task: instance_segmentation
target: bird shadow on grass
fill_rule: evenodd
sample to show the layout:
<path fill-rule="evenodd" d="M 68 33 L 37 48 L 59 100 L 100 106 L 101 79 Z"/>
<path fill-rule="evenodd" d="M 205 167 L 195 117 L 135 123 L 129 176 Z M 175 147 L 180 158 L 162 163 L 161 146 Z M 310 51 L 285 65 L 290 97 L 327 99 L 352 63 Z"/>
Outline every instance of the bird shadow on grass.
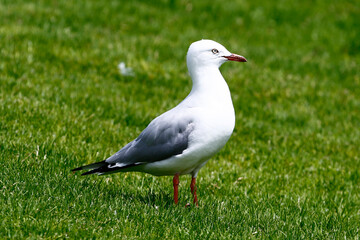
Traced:
<path fill-rule="evenodd" d="M 121 199 L 125 205 L 135 203 L 139 203 L 151 206 L 173 206 L 173 195 L 166 191 L 155 191 L 150 189 L 145 191 L 141 189 L 137 189 L 133 187 L 126 189 L 122 187 L 117 188 L 112 186 L 107 185 L 103 179 L 94 186 L 95 190 L 101 191 L 105 193 L 102 197 L 104 201 L 118 201 Z"/>
<path fill-rule="evenodd" d="M 122 198 L 127 201 L 131 202 L 135 199 L 138 202 L 149 205 L 157 205 L 161 204 L 162 205 L 172 205 L 173 203 L 173 199 L 167 193 L 163 192 L 160 192 L 162 193 L 148 191 L 144 193 L 142 190 L 142 192 L 131 190 L 127 190 L 129 191 L 124 191 L 120 192 Z"/>

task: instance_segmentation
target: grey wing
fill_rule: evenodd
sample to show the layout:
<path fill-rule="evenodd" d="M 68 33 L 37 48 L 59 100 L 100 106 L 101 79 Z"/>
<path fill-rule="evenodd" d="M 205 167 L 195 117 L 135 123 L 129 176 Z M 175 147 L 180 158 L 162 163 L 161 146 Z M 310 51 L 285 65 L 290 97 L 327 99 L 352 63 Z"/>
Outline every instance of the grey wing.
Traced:
<path fill-rule="evenodd" d="M 193 131 L 194 123 L 189 119 L 174 120 L 176 118 L 166 119 L 160 117 L 151 122 L 145 130 L 136 139 L 129 143 L 124 147 L 112 156 L 104 161 L 109 164 L 109 167 L 119 168 L 164 160 L 171 157 L 182 153 L 188 147 L 189 137 L 190 133 Z"/>
<path fill-rule="evenodd" d="M 176 155 L 181 154 L 184 150 L 188 148 L 189 140 L 189 136 L 194 129 L 194 123 L 189 115 L 186 115 L 186 111 L 176 111 L 172 110 L 167 112 L 153 120 L 138 137 L 106 160 L 83 166 L 74 169 L 71 171 L 87 170 L 91 170 L 82 174 L 82 175 L 97 174 L 107 174 L 119 171 L 125 168 L 130 168 L 139 165 L 164 160 Z"/>

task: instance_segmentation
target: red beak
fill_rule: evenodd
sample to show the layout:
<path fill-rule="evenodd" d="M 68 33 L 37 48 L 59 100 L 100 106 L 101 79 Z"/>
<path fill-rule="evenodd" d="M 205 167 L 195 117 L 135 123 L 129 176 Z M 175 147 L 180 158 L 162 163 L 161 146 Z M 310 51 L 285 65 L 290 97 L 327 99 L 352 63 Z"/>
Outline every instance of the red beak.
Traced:
<path fill-rule="evenodd" d="M 246 58 L 245 58 L 242 56 L 236 54 L 232 54 L 229 56 L 224 56 L 222 57 L 226 58 L 231 61 L 243 62 L 247 62 Z"/>

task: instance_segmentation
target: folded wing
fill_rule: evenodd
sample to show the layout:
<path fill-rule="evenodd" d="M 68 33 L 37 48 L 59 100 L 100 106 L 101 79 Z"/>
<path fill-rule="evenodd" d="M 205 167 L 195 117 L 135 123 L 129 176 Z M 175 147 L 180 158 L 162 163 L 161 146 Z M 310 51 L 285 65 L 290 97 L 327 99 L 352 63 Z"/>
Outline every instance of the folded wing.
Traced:
<path fill-rule="evenodd" d="M 73 169 L 73 171 L 84 170 L 92 170 L 82 174 L 82 175 L 86 175 L 95 173 L 100 174 L 107 174 L 120 171 L 126 168 L 131 168 L 143 164 L 164 160 L 176 155 L 181 154 L 184 150 L 188 148 L 189 136 L 193 130 L 195 124 L 188 118 L 174 118 L 169 114 L 160 116 L 152 121 L 144 131 L 136 139 L 129 143 L 109 158 L 103 161 Z"/>

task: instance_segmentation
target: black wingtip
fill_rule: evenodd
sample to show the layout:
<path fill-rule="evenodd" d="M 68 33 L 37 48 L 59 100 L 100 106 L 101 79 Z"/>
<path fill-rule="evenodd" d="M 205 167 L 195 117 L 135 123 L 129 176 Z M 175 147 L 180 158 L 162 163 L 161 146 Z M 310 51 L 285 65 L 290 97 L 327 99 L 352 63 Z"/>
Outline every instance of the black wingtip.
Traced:
<path fill-rule="evenodd" d="M 104 161 L 99 162 L 87 165 L 70 170 L 74 172 L 76 171 L 83 170 L 90 170 L 86 172 L 81 174 L 83 176 L 93 174 L 97 174 L 101 175 L 108 174 L 120 171 L 120 170 L 129 168 L 137 166 L 143 164 L 141 163 L 135 163 L 127 165 L 120 167 L 112 166 L 116 164 L 110 164 Z M 111 167 L 108 166 L 110 165 Z"/>
<path fill-rule="evenodd" d="M 89 171 L 81 174 L 81 176 L 84 176 L 96 173 L 98 171 L 91 170 L 93 171 Z"/>
<path fill-rule="evenodd" d="M 74 172 L 79 171 L 83 169 L 83 167 L 77 167 L 79 168 L 75 168 L 70 171 Z"/>
<path fill-rule="evenodd" d="M 107 164 L 104 159 L 103 161 L 98 162 L 87 165 L 72 169 L 71 171 L 74 172 L 82 170 L 90 170 L 99 168 L 107 165 Z"/>
<path fill-rule="evenodd" d="M 90 175 L 90 174 L 94 174 L 98 173 L 98 174 L 102 173 L 103 169 L 107 169 L 107 165 L 108 164 L 104 165 L 101 167 L 96 168 L 86 172 L 82 173 L 81 176 Z M 85 169 L 88 170 L 90 169 Z"/>

